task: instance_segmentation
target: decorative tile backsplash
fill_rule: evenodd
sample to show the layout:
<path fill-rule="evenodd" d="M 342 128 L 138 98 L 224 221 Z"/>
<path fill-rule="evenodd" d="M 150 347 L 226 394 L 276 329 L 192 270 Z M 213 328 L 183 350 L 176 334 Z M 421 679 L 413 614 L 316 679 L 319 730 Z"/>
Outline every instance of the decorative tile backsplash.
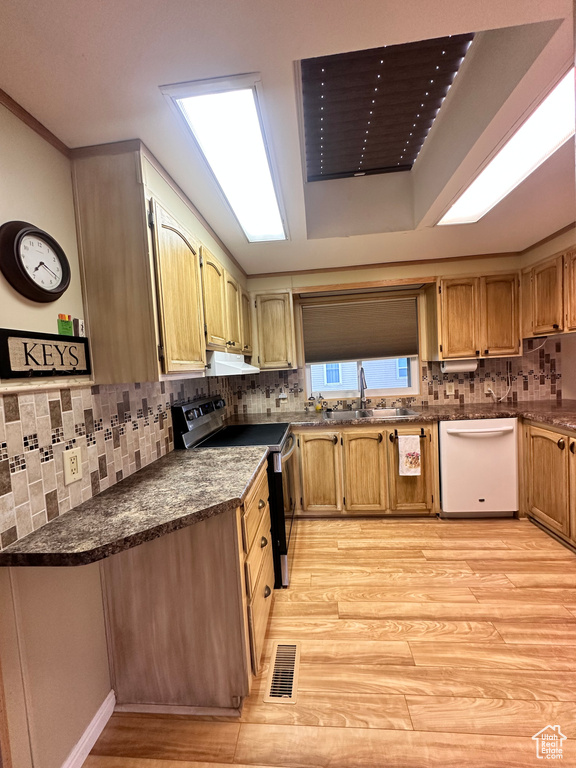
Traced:
<path fill-rule="evenodd" d="M 526 400 L 553 399 L 561 400 L 561 341 L 557 337 L 547 339 L 544 343 L 539 339 L 523 341 L 523 357 L 485 359 L 479 360 L 478 369 L 473 373 L 443 374 L 439 362 L 421 363 L 421 379 L 420 394 L 407 397 L 394 396 L 369 400 L 372 405 L 383 403 L 389 407 L 411 404 L 425 406 L 452 403 L 478 403 L 491 401 L 491 396 L 485 393 L 485 381 L 489 383 L 498 398 L 503 397 L 508 389 L 508 376 L 510 376 L 510 389 L 504 401 L 510 403 Z M 261 413 L 274 413 L 303 410 L 307 403 L 303 368 L 296 371 L 284 371 L 268 372 L 253 376 L 243 376 L 217 379 L 218 383 L 234 414 Z M 447 383 L 454 383 L 454 395 L 447 395 L 446 388 Z M 344 400 L 342 405 L 357 405 L 358 399 L 348 401 Z M 324 391 L 324 399 L 331 400 Z M 287 398 L 280 398 L 285 393 Z"/>
<path fill-rule="evenodd" d="M 188 380 L 184 381 L 87 387 L 0 396 L 0 549 L 5 547 L 172 450 L 174 446 L 170 406 L 175 401 L 188 401 L 219 393 L 227 401 L 227 414 L 274 413 L 300 411 L 307 405 L 303 369 L 295 371 L 264 372 L 259 375 Z M 442 374 L 439 363 L 421 363 L 421 392 L 418 396 L 384 398 L 385 405 L 411 404 L 424 405 L 489 402 L 491 397 L 483 391 L 488 380 L 497 396 L 502 397 L 507 392 L 509 375 L 511 387 L 505 402 L 512 403 L 524 400 L 562 400 L 561 340 L 551 338 L 541 347 L 541 340 L 524 340 L 523 357 L 481 360 L 477 371 L 471 374 Z M 81 446 L 83 478 L 70 486 L 64 486 L 62 452 Z M 449 381 L 455 384 L 455 395 L 446 395 L 446 385 Z"/>

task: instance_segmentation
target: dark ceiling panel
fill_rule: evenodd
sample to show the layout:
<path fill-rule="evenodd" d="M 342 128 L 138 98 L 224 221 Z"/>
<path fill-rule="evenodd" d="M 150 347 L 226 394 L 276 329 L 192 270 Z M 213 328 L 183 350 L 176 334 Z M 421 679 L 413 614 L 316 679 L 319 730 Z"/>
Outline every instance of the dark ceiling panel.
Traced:
<path fill-rule="evenodd" d="M 305 136 L 307 181 L 315 181 L 368 174 L 410 170 L 421 148 L 474 35 L 466 34 L 317 58 L 301 60 Z"/>

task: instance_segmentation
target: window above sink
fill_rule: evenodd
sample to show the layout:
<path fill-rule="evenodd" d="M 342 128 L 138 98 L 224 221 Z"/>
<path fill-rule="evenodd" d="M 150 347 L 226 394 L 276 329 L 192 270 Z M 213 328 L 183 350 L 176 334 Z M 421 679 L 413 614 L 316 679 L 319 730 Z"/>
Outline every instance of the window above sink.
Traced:
<path fill-rule="evenodd" d="M 388 358 L 327 363 L 315 363 L 306 365 L 307 396 L 321 392 L 326 398 L 356 398 L 360 396 L 360 368 L 364 367 L 367 387 L 365 396 L 373 398 L 397 395 L 407 396 L 419 393 L 419 383 L 418 356 L 397 358 Z"/>

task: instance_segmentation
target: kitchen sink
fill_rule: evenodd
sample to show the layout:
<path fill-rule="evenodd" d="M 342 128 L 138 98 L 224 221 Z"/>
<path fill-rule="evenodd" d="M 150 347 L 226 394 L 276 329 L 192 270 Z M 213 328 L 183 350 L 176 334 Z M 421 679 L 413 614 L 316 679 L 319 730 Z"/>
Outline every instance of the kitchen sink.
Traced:
<path fill-rule="evenodd" d="M 324 412 L 324 419 L 328 420 L 339 421 L 374 418 L 387 419 L 400 419 L 418 415 L 418 412 L 407 408 L 382 408 L 380 409 L 372 409 L 336 411 L 332 410 L 328 410 Z"/>

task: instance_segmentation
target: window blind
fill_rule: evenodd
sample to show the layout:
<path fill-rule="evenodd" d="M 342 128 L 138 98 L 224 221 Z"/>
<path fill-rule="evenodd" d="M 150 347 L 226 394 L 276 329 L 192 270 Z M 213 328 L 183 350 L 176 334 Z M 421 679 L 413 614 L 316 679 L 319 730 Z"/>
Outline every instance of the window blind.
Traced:
<path fill-rule="evenodd" d="M 363 300 L 342 300 L 327 304 L 304 304 L 302 311 L 305 360 L 307 364 L 384 358 L 389 357 L 408 357 L 418 354 L 417 298 L 413 297 L 400 297 Z"/>

